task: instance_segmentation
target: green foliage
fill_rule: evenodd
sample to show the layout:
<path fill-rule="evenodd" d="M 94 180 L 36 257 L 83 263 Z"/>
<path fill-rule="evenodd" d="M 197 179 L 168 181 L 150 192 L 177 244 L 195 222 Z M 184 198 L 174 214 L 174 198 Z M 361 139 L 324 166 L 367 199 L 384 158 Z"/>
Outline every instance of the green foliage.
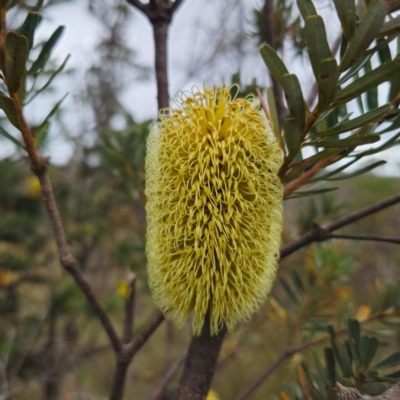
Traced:
<path fill-rule="evenodd" d="M 400 366 L 400 352 L 396 351 L 379 362 L 374 362 L 380 342 L 377 337 L 361 334 L 360 324 L 356 319 L 348 318 L 347 323 L 347 339 L 341 340 L 331 325 L 326 326 L 330 339 L 330 347 L 324 348 L 324 362 L 320 362 L 318 355 L 314 352 L 314 369 L 309 369 L 304 361 L 301 366 L 307 380 L 293 386 L 301 389 L 301 394 L 296 393 L 294 389 L 290 389 L 286 394 L 290 399 L 297 400 L 307 399 L 305 393 L 311 393 L 311 400 L 336 400 L 334 387 L 337 381 L 345 387 L 356 388 L 363 394 L 374 396 L 378 395 L 386 390 L 394 383 L 400 380 L 399 370 L 389 374 L 379 370 Z"/>
<path fill-rule="evenodd" d="M 339 172 L 366 156 L 377 153 L 397 144 L 399 126 L 397 118 L 398 109 L 394 101 L 400 94 L 400 59 L 398 55 L 393 60 L 388 43 L 399 35 L 398 18 L 388 19 L 390 9 L 397 8 L 397 2 L 390 5 L 376 0 L 367 3 L 365 11 L 360 18 L 356 14 L 355 1 L 345 0 L 335 0 L 334 5 L 343 29 L 339 66 L 329 46 L 324 22 L 311 0 L 298 0 L 297 5 L 304 22 L 304 35 L 310 62 L 313 70 L 318 91 L 318 100 L 310 113 L 305 106 L 301 88 L 295 75 L 290 75 L 288 69 L 278 54 L 271 46 L 264 44 L 260 49 L 261 55 L 271 74 L 283 89 L 290 115 L 284 122 L 284 141 L 288 152 L 280 173 L 284 182 L 289 183 L 297 178 L 308 167 L 326 159 L 330 160 L 319 167 L 314 174 L 319 172 L 326 166 L 342 161 L 349 156 L 353 162 L 343 164 Z M 381 133 L 394 131 L 395 135 L 378 147 L 361 152 L 357 147 L 382 140 Z M 378 87 L 386 81 L 390 82 L 389 104 L 379 105 Z M 361 109 L 361 115 L 351 119 L 349 114 L 343 113 L 348 103 L 356 98 Z M 276 113 L 273 102 L 269 101 L 275 136 L 280 140 L 279 128 L 276 128 Z M 303 161 L 301 150 L 305 146 L 314 146 L 314 154 Z M 298 186 L 324 180 L 334 175 L 322 174 L 303 182 Z M 299 191 L 294 197 L 323 193 L 325 189 Z M 381 164 L 375 163 L 346 176 L 351 177 L 371 170 Z M 374 54 L 378 54 L 379 66 L 372 69 L 371 58 Z M 384 122 L 391 125 L 380 132 L 376 130 Z M 363 96 L 365 96 L 367 112 L 364 112 L 364 103 Z M 358 74 L 364 68 L 364 75 Z M 344 85 L 348 80 L 352 80 L 349 84 Z"/>

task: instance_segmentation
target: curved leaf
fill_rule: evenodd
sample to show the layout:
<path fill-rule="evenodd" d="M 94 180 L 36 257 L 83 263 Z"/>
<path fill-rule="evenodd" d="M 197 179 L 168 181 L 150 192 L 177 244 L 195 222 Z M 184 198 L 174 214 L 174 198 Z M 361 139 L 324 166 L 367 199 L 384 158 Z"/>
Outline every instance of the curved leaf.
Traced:
<path fill-rule="evenodd" d="M 320 65 L 323 60 L 333 57 L 330 51 L 329 45 L 327 40 L 325 26 L 322 17 L 318 15 L 315 15 L 307 17 L 304 30 L 305 32 L 305 39 L 310 59 L 314 74 L 317 78 L 321 68 Z"/>
<path fill-rule="evenodd" d="M 44 68 L 49 58 L 53 48 L 56 44 L 60 38 L 65 28 L 64 26 L 59 26 L 54 32 L 49 39 L 43 46 L 41 51 L 37 59 L 32 65 L 28 73 L 34 75 Z"/>
<path fill-rule="evenodd" d="M 285 74 L 284 77 L 283 86 L 285 97 L 291 116 L 297 120 L 300 127 L 302 129 L 304 128 L 306 117 L 306 113 L 304 99 L 302 93 L 301 87 L 298 79 L 295 74 Z"/>
<path fill-rule="evenodd" d="M 278 82 L 280 86 L 283 86 L 283 80 L 284 75 L 289 73 L 285 65 L 281 59 L 275 51 L 267 43 L 260 48 L 260 52 L 265 64 L 273 77 Z"/>
<path fill-rule="evenodd" d="M 306 191 L 298 192 L 297 191 L 293 194 L 285 198 L 287 200 L 310 196 L 327 193 L 338 189 L 338 187 L 333 187 L 331 188 L 327 188 L 323 189 Z"/>
<path fill-rule="evenodd" d="M 374 87 L 399 75 L 398 72 L 400 69 L 400 57 L 396 57 L 393 61 L 385 63 L 381 65 L 377 68 L 371 72 L 357 79 L 351 83 L 343 89 L 337 92 L 333 102 L 334 105 L 346 102 L 353 99 L 368 90 Z"/>
<path fill-rule="evenodd" d="M 18 92 L 21 82 L 25 74 L 26 69 L 25 68 L 28 55 L 28 42 L 25 36 L 19 35 L 12 31 L 7 34 L 6 43 L 7 54 L 6 57 L 6 70 L 7 86 L 11 92 Z"/>
<path fill-rule="evenodd" d="M 378 36 L 381 37 L 394 35 L 400 33 L 400 16 L 398 16 L 394 18 L 387 21 L 383 24 Z"/>
<path fill-rule="evenodd" d="M 363 168 L 353 172 L 354 173 L 345 174 L 338 177 L 330 178 L 326 178 L 327 181 L 331 181 L 342 180 L 352 178 L 360 175 L 370 171 L 376 168 L 385 164 L 386 164 L 386 161 L 382 160 L 371 164 Z"/>
<path fill-rule="evenodd" d="M 400 351 L 396 351 L 380 362 L 376 364 L 373 368 L 374 369 L 379 369 L 391 367 L 396 366 L 400 364 Z"/>
<path fill-rule="evenodd" d="M 297 0 L 297 5 L 301 14 L 303 19 L 306 20 L 308 16 L 317 14 L 315 7 L 312 1 L 310 0 Z"/>
<path fill-rule="evenodd" d="M 300 149 L 301 142 L 300 135 L 300 127 L 296 119 L 292 118 L 286 118 L 284 121 L 284 125 L 285 139 L 288 150 L 290 160 L 294 158 Z"/>
<path fill-rule="evenodd" d="M 320 70 L 317 76 L 318 92 L 318 100 L 317 111 L 321 112 L 327 108 L 328 108 L 335 95 L 337 87 L 338 77 L 338 71 L 336 59 L 334 57 L 323 60 L 320 65 Z"/>
<path fill-rule="evenodd" d="M 321 140 L 314 142 L 308 142 L 303 144 L 302 147 L 308 146 L 312 146 L 330 148 L 345 148 L 368 144 L 376 142 L 380 140 L 380 135 L 374 134 L 369 134 L 367 135 L 353 135 L 349 137 L 343 139 L 337 140 Z"/>
<path fill-rule="evenodd" d="M 354 0 L 334 0 L 334 4 L 339 18 L 342 26 L 343 32 L 347 40 L 351 40 L 355 30 L 356 26 L 356 9 Z"/>
<path fill-rule="evenodd" d="M 23 35 L 27 38 L 29 51 L 31 49 L 33 45 L 35 29 L 36 29 L 40 21 L 40 17 L 38 13 L 36 12 L 29 12 L 24 22 L 19 31 L 19 34 Z"/>
<path fill-rule="evenodd" d="M 338 134 L 350 131 L 365 125 L 369 123 L 378 121 L 390 112 L 391 108 L 390 103 L 385 105 L 377 108 L 346 122 L 343 122 L 338 125 L 333 127 L 329 129 L 324 132 L 312 135 L 312 137 L 324 137 Z"/>
<path fill-rule="evenodd" d="M 17 107 L 16 106 L 14 100 L 13 100 L 4 94 L 0 92 L 0 107 L 5 113 L 10 122 L 18 129 L 21 130 L 21 123 Z"/>
<path fill-rule="evenodd" d="M 277 140 L 282 151 L 285 153 L 285 149 L 280 131 L 279 120 L 276 106 L 273 88 L 270 85 L 267 89 L 267 100 L 270 114 L 272 121 L 272 126 L 274 135 Z"/>
<path fill-rule="evenodd" d="M 374 0 L 369 6 L 364 16 L 356 30 L 348 46 L 339 66 L 339 71 L 344 71 L 349 68 L 354 61 L 364 52 L 376 37 L 377 34 L 381 28 L 385 18 L 388 13 L 388 7 L 378 0 Z"/>

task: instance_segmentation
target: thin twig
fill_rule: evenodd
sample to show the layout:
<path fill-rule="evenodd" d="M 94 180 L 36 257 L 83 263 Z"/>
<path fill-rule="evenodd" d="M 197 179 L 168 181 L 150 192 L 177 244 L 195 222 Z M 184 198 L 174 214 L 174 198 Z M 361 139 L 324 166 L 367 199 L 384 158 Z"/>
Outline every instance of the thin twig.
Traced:
<path fill-rule="evenodd" d="M 123 343 L 126 344 L 131 342 L 133 334 L 134 314 L 135 295 L 136 287 L 136 275 L 132 273 L 128 281 L 128 286 L 130 290 L 129 296 L 126 301 L 125 306 L 125 313 L 124 330 L 122 340 Z"/>
<path fill-rule="evenodd" d="M 315 175 L 323 168 L 327 165 L 333 162 L 337 156 L 335 155 L 326 158 L 318 162 L 311 168 L 307 171 L 301 174 L 299 178 L 291 182 L 284 190 L 284 198 L 288 197 L 292 192 L 296 190 L 300 187 L 304 185 Z"/>
<path fill-rule="evenodd" d="M 387 237 L 377 236 L 352 235 L 342 234 L 332 234 L 328 232 L 326 238 L 329 239 L 346 239 L 362 241 L 371 241 L 384 242 L 389 243 L 400 244 L 400 238 Z"/>
<path fill-rule="evenodd" d="M 338 219 L 321 227 L 325 230 L 331 232 L 364 218 L 377 212 L 387 208 L 400 202 L 400 194 L 388 198 L 373 205 L 369 206 Z M 320 240 L 320 232 L 318 228 L 314 228 L 287 245 L 281 248 L 280 253 L 280 258 L 282 259 L 311 243 Z"/>
<path fill-rule="evenodd" d="M 157 313 L 156 315 L 145 328 L 140 334 L 137 338 L 132 344 L 128 345 L 127 355 L 132 358 L 137 352 L 146 342 L 149 338 L 163 321 L 164 321 L 164 317 L 162 313 Z"/>
<path fill-rule="evenodd" d="M 178 9 L 178 7 L 182 4 L 183 0 L 175 0 L 171 8 L 171 11 L 174 12 Z"/>
<path fill-rule="evenodd" d="M 183 353 L 175 362 L 166 373 L 155 390 L 153 392 L 150 398 L 150 400 L 158 400 L 162 399 L 162 397 L 167 386 L 179 369 L 185 360 L 187 356 L 187 351 L 186 349 Z"/>
<path fill-rule="evenodd" d="M 257 95 L 263 110 L 267 118 L 269 123 L 272 121 L 267 107 L 261 93 L 259 89 L 257 87 L 256 92 Z"/>

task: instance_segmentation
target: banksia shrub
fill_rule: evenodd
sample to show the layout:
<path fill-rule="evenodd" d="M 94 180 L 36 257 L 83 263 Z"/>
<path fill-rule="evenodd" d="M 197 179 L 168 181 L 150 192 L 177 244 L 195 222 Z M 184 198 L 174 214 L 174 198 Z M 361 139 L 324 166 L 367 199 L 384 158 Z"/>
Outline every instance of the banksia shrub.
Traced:
<path fill-rule="evenodd" d="M 250 319 L 254 311 L 266 297 L 275 276 L 281 234 L 282 186 L 277 175 L 282 159 L 281 150 L 267 127 L 267 122 L 256 107 L 253 98 L 232 99 L 228 87 L 217 90 L 207 89 L 203 92 L 182 93 L 175 99 L 177 106 L 160 115 L 161 121 L 153 126 L 148 141 L 148 152 L 146 162 L 146 182 L 148 230 L 147 237 L 147 250 L 149 281 L 155 302 L 163 311 L 166 317 L 175 321 L 178 326 L 182 326 L 189 314 L 194 311 L 193 334 L 200 334 L 206 314 L 209 313 L 211 334 L 216 334 L 224 323 L 230 331 L 240 319 Z"/>

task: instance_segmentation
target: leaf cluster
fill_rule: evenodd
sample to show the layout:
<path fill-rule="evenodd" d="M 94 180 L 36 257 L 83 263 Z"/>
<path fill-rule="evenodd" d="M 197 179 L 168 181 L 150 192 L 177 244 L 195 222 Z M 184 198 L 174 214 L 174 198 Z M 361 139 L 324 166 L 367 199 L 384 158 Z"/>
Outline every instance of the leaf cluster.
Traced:
<path fill-rule="evenodd" d="M 346 179 L 369 171 L 383 164 L 383 160 L 372 163 L 352 173 L 342 174 L 345 169 L 366 156 L 378 153 L 399 143 L 400 131 L 400 117 L 398 107 L 400 97 L 400 54 L 393 58 L 389 43 L 399 36 L 400 17 L 391 18 L 391 13 L 400 8 L 397 1 L 382 2 L 378 0 L 369 1 L 362 16 L 357 15 L 356 5 L 353 0 L 335 0 L 334 5 L 343 29 L 339 60 L 332 52 L 327 39 L 325 24 L 311 0 L 297 0 L 297 5 L 304 22 L 304 37 L 317 89 L 318 98 L 312 110 L 308 109 L 299 80 L 296 74 L 290 72 L 276 51 L 270 46 L 266 44 L 260 48 L 261 55 L 271 74 L 281 87 L 284 93 L 289 113 L 280 127 L 272 88 L 268 88 L 268 103 L 273 131 L 284 152 L 284 162 L 280 172 L 281 180 L 289 186 L 298 179 L 298 184 L 291 187 L 289 195 L 303 185 L 329 180 Z M 379 105 L 378 87 L 385 82 L 389 82 L 390 87 L 386 104 Z M 357 100 L 362 114 L 354 118 L 347 110 L 349 102 Z M 320 193 L 320 189 L 294 193 L 290 198 Z M 341 165 L 328 173 L 317 175 L 324 167 L 338 163 Z M 305 158 L 303 156 L 305 147 L 313 149 L 313 154 Z M 360 146 L 368 145 L 380 141 L 380 145 L 366 150 Z M 372 69 L 371 58 L 375 54 L 379 65 Z M 392 132 L 388 139 L 384 139 L 384 133 Z M 327 188 L 321 191 L 334 190 L 336 188 Z M 385 123 L 385 129 L 379 128 Z"/>
<path fill-rule="evenodd" d="M 378 362 L 375 360 L 380 343 L 377 337 L 361 334 L 360 324 L 358 320 L 350 318 L 347 321 L 347 339 L 341 340 L 331 325 L 326 326 L 330 341 L 330 347 L 324 347 L 323 362 L 321 362 L 316 352 L 313 353 L 314 365 L 312 369 L 302 361 L 298 383 L 284 393 L 285 399 L 298 400 L 308 399 L 317 400 L 335 400 L 336 396 L 334 388 L 337 381 L 345 387 L 356 388 L 363 394 L 374 396 L 379 395 L 400 380 L 400 369 L 388 373 L 387 369 L 400 366 L 400 352 L 396 351 Z"/>

